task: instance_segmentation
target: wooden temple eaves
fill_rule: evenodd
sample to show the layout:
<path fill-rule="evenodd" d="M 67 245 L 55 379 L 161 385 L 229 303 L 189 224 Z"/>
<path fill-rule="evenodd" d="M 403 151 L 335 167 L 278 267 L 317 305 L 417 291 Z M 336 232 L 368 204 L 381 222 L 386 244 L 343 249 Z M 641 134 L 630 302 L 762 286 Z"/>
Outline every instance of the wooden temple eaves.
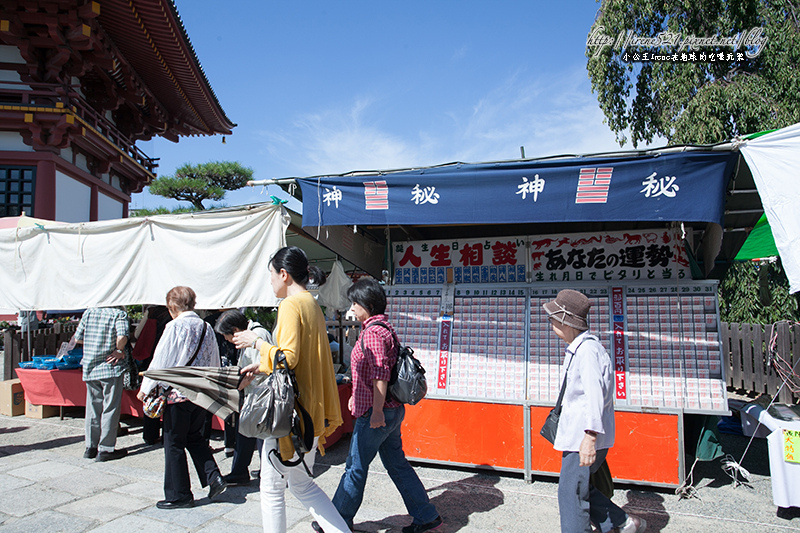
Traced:
<path fill-rule="evenodd" d="M 0 43 L 16 46 L 26 63 L 21 76 L 23 80 L 41 83 L 69 84 L 77 77 L 84 95 L 98 111 L 120 111 L 121 131 L 137 140 L 159 135 L 175 141 L 182 135 L 230 134 L 235 125 L 225 115 L 201 67 L 172 0 L 107 0 L 101 3 L 83 0 L 6 0 L 0 19 Z"/>
<path fill-rule="evenodd" d="M 123 194 L 139 192 L 154 179 L 157 161 L 146 156 L 136 146 L 136 142 L 159 136 L 177 142 L 180 136 L 230 134 L 234 125 L 224 113 L 202 69 L 172 0 L 4 0 L 0 18 L 0 45 L 15 47 L 19 53 L 18 61 L 6 54 L 0 61 L 0 70 L 7 73 L 0 84 L 0 131 L 17 131 L 23 141 L 37 152 L 50 152 L 57 155 L 67 148 L 86 157 L 90 173 L 98 175 L 109 173 L 118 178 Z"/>

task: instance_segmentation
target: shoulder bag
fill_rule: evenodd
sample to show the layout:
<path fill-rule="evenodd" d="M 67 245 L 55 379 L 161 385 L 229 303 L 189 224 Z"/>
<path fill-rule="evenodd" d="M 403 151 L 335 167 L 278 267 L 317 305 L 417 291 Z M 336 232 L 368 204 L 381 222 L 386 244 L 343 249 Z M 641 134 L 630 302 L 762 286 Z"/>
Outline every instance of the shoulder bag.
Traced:
<path fill-rule="evenodd" d="M 594 335 L 586 335 L 576 348 L 567 366 L 559 395 L 555 406 L 548 415 L 539 433 L 553 445 L 556 437 L 560 415 L 562 408 L 562 402 L 565 391 L 569 367 L 576 356 L 581 344 L 588 339 L 598 340 Z"/>
<path fill-rule="evenodd" d="M 388 396 L 403 404 L 415 405 L 425 397 L 427 392 L 427 383 L 424 366 L 413 356 L 414 350 L 408 346 L 402 346 L 396 333 L 383 322 L 377 321 L 372 324 L 381 326 L 391 332 L 397 347 L 397 359 L 393 367 L 388 385 Z M 363 332 L 360 339 L 362 352 L 365 350 Z"/>
<path fill-rule="evenodd" d="M 246 437 L 257 438 L 280 438 L 289 435 L 292 428 L 292 414 L 294 410 L 296 393 L 296 381 L 294 371 L 289 368 L 283 352 L 278 350 L 273 366 L 273 371 L 259 384 L 254 387 L 251 393 L 246 395 L 239 417 L 239 432 Z"/>
<path fill-rule="evenodd" d="M 540 431 L 541 436 L 542 436 L 552 444 L 554 444 L 556 438 L 562 405 L 562 402 L 565 391 L 569 365 L 570 365 L 575 355 L 573 355 L 570 359 L 567 367 L 560 392 L 555 406 L 548 415 Z"/>

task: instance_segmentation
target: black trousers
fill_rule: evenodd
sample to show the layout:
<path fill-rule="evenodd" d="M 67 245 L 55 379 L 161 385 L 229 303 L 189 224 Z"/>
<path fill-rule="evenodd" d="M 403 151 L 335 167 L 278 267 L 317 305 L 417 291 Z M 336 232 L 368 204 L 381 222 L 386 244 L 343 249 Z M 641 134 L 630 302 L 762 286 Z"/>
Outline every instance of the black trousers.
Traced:
<path fill-rule="evenodd" d="M 203 436 L 203 428 L 207 412 L 189 401 L 165 405 L 163 416 L 163 434 L 165 457 L 164 493 L 166 501 L 176 501 L 192 497 L 186 450 L 190 454 L 202 486 L 207 486 L 210 479 L 219 475 L 219 469 L 214 458 L 207 439 Z"/>
<path fill-rule="evenodd" d="M 234 431 L 236 432 L 236 438 L 233 458 L 230 475 L 234 477 L 249 477 L 249 467 L 251 463 L 253 454 L 257 446 L 258 439 L 244 436 L 238 432 L 239 424 L 239 418 L 237 414 L 235 417 Z"/>

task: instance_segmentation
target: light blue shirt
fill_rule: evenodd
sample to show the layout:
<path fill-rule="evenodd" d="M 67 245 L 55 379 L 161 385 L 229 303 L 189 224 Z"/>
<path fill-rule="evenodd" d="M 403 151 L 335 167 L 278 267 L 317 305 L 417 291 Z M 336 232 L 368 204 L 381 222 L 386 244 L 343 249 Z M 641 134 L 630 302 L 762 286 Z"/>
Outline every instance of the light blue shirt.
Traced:
<path fill-rule="evenodd" d="M 560 451 L 578 452 L 586 430 L 597 432 L 596 450 L 611 448 L 614 443 L 614 387 L 612 361 L 608 353 L 596 337 L 583 332 L 567 348 L 564 367 L 567 368 L 567 381 L 554 449 Z"/>

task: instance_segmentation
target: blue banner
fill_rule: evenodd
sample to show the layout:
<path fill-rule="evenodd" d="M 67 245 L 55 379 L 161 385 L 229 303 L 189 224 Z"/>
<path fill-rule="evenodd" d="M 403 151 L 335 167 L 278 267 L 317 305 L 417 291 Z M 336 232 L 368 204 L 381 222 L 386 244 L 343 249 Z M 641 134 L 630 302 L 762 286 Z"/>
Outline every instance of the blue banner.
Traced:
<path fill-rule="evenodd" d="M 303 194 L 303 226 L 330 225 L 404 225 L 481 224 L 599 221 L 673 221 L 722 223 L 726 188 L 739 156 L 738 152 L 716 152 L 695 151 L 630 157 L 576 158 L 548 161 L 526 161 L 478 164 L 455 164 L 430 168 L 345 177 L 334 176 L 297 179 Z"/>

